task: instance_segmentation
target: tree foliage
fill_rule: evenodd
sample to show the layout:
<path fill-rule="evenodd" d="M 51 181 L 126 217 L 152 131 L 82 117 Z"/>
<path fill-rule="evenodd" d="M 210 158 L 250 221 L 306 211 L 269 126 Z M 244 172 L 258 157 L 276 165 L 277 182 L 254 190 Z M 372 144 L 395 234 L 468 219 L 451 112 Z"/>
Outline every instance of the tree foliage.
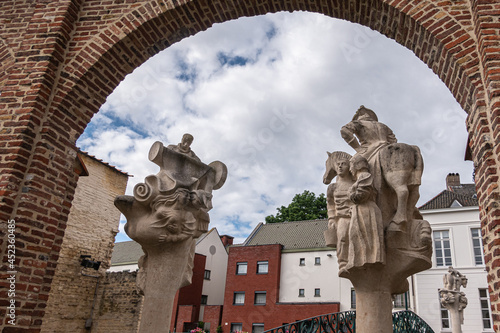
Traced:
<path fill-rule="evenodd" d="M 287 207 L 283 206 L 277 209 L 278 213 L 275 215 L 270 215 L 265 218 L 266 223 L 275 223 L 289 221 L 297 221 L 319 219 L 327 218 L 327 212 L 326 197 L 322 192 L 318 197 L 312 192 L 306 190 L 301 194 L 296 194 L 289 205 Z"/>

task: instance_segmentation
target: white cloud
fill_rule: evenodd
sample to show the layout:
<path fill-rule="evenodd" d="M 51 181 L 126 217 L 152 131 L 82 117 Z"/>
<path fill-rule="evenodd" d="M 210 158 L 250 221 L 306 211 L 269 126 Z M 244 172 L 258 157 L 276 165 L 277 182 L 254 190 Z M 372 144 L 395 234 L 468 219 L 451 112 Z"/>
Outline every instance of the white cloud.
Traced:
<path fill-rule="evenodd" d="M 223 188 L 214 193 L 214 208 L 211 212 L 212 226 L 216 226 L 221 234 L 230 234 L 241 242 L 266 215 L 276 214 L 276 208 L 289 203 L 295 194 L 308 190 L 318 194 L 327 190 L 322 181 L 326 151 L 342 150 L 353 152 L 340 136 L 340 127 L 348 122 L 361 103 L 376 111 L 380 120 L 391 127 L 400 141 L 420 145 L 426 165 L 421 190 L 422 202 L 428 200 L 444 189 L 444 179 L 448 172 L 460 172 L 463 182 L 471 182 L 472 165 L 463 161 L 466 139 L 465 114 L 444 85 L 412 52 L 370 29 L 317 14 L 305 13 L 279 13 L 223 23 L 180 42 L 154 57 L 127 77 L 109 98 L 78 143 L 82 148 L 134 175 L 129 182 L 128 192 L 147 175 L 158 171 L 158 167 L 147 160 L 147 152 L 154 141 L 162 141 L 165 145 L 179 142 L 183 133 L 188 132 L 196 136 L 192 148 L 205 163 L 218 159 L 228 165 L 229 177 Z"/>

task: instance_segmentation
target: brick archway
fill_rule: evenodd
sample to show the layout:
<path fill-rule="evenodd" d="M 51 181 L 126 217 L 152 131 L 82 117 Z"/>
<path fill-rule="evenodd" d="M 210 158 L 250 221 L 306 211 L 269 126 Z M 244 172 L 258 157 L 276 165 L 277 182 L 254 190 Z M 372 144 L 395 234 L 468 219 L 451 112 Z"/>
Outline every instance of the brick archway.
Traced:
<path fill-rule="evenodd" d="M 500 242 L 497 235 L 500 218 L 498 179 L 500 147 L 500 6 L 496 1 L 480 0 L 431 1 L 427 0 L 296 0 L 292 1 L 262 0 L 241 1 L 237 0 L 132 0 L 110 1 L 94 0 L 24 1 L 4 0 L 0 5 L 0 56 L 2 72 L 0 76 L 1 157 L 0 194 L 2 202 L 0 209 L 2 251 L 5 255 L 7 246 L 5 221 L 15 218 L 17 224 L 19 287 L 18 291 L 19 311 L 17 328 L 36 333 L 41 325 L 76 181 L 73 169 L 74 143 L 105 99 L 125 76 L 153 55 L 184 38 L 206 29 L 216 22 L 280 11 L 306 10 L 362 24 L 380 32 L 411 50 L 437 74 L 469 115 L 467 121 L 471 152 L 475 166 L 492 303 L 495 307 L 494 319 L 497 330 L 500 323 L 499 277 L 497 273 L 500 266 Z M 7 333 L 12 327 L 4 322 L 1 327 Z M 7 258 L 4 254 L 3 268 L 7 267 Z M 7 296 L 2 294 L 1 298 L 8 301 Z M 2 305 L 0 313 L 6 313 Z"/>

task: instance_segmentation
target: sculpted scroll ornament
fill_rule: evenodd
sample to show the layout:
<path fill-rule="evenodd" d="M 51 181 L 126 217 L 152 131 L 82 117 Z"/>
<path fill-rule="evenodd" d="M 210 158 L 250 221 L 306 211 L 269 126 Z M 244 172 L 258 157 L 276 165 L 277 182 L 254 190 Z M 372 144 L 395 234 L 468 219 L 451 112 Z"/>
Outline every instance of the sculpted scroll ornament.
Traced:
<path fill-rule="evenodd" d="M 209 217 L 208 211 L 212 208 L 212 191 L 221 188 L 227 178 L 227 168 L 222 162 L 216 161 L 207 165 L 201 162 L 190 148 L 193 138 L 191 134 L 185 134 L 179 144 L 166 147 L 160 142 L 155 142 L 149 151 L 149 159 L 160 167 L 158 174 L 146 176 L 145 181 L 134 186 L 133 196 L 120 196 L 115 199 L 115 206 L 128 218 L 124 229 L 130 237 L 141 245 L 145 254 L 139 261 L 139 270 L 137 278 L 137 287 L 145 297 L 139 332 L 169 332 L 173 301 L 178 289 L 191 283 L 196 238 L 208 231 Z"/>
<path fill-rule="evenodd" d="M 406 277 L 431 267 L 432 242 L 430 224 L 422 218 L 416 207 L 423 168 L 423 162 L 419 147 L 397 142 L 395 135 L 389 127 L 379 122 L 376 114 L 371 110 L 361 105 L 354 116 L 352 121 L 342 127 L 341 134 L 347 143 L 356 151 L 354 155 L 339 151 L 328 154 L 323 182 L 329 185 L 327 190 L 328 228 L 324 233 L 326 244 L 337 249 L 339 276 L 349 279 L 355 287 L 357 298 L 357 313 L 367 313 L 367 318 L 357 317 L 356 328 L 358 332 L 386 332 L 392 330 L 391 309 L 391 295 L 403 293 L 409 289 Z M 336 177 L 336 183 L 329 184 Z"/>

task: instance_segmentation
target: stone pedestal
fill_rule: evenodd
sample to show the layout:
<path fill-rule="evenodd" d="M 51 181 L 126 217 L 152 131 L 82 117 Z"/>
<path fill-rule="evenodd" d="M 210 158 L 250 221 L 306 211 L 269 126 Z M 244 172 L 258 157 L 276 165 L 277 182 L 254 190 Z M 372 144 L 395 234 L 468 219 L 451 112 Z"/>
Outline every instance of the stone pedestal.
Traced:
<path fill-rule="evenodd" d="M 425 251 L 418 256 L 418 251 L 412 253 L 403 249 L 392 248 L 388 247 L 386 253 L 386 264 L 381 264 L 369 265 L 365 267 L 350 269 L 349 273 L 344 273 L 339 276 L 349 279 L 355 288 L 356 296 L 356 333 L 381 333 L 392 332 L 392 295 L 404 293 L 408 290 L 409 285 L 407 281 L 407 277 L 418 272 L 422 271 L 431 267 L 430 262 L 424 257 Z M 423 246 L 422 250 L 429 248 Z"/>
<path fill-rule="evenodd" d="M 189 284 L 190 277 L 187 271 L 192 269 L 192 261 L 194 257 L 190 254 L 194 251 L 195 240 L 191 239 L 187 239 L 177 244 L 147 249 L 148 256 L 147 273 L 144 281 L 144 288 L 143 293 L 145 297 L 142 310 L 139 332 L 167 332 L 170 327 L 174 301 L 177 290 L 181 287 Z"/>

